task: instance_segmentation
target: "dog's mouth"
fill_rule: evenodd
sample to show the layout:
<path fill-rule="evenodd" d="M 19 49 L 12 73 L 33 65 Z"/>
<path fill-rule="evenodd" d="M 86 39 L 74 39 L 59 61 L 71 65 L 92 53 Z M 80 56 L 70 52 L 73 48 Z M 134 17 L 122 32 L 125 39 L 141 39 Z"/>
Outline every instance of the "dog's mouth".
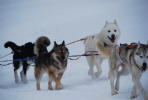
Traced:
<path fill-rule="evenodd" d="M 144 71 L 147 69 L 147 65 L 148 64 L 144 63 L 141 68 L 143 72 Z"/>
<path fill-rule="evenodd" d="M 112 34 L 110 38 L 108 35 L 109 40 L 113 43 L 115 42 L 116 38 L 116 37 L 113 33 L 113 36 Z"/>
<path fill-rule="evenodd" d="M 67 61 L 68 60 L 64 57 L 57 57 L 57 58 L 60 62 L 62 66 L 66 66 L 65 65 Z"/>

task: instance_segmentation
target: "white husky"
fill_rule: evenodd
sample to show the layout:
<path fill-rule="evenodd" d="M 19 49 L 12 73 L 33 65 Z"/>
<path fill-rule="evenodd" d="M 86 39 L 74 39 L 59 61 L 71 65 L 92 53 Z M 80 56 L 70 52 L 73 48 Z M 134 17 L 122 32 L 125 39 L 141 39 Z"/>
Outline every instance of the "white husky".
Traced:
<path fill-rule="evenodd" d="M 86 40 L 84 42 L 85 48 L 85 52 L 92 51 L 97 51 L 99 55 L 95 56 L 88 56 L 86 57 L 89 65 L 89 67 L 88 73 L 91 77 L 92 75 L 92 78 L 100 76 L 100 75 L 102 72 L 101 65 L 102 61 L 104 58 L 108 58 L 112 51 L 112 49 L 117 43 L 117 42 L 119 39 L 121 32 L 120 34 L 120 30 L 116 21 L 115 19 L 114 22 L 108 22 L 106 21 L 105 25 L 101 31 L 100 33 L 86 37 Z M 98 71 L 94 73 L 94 66 L 96 66 L 97 70 Z"/>
<path fill-rule="evenodd" d="M 143 87 L 140 81 L 142 75 L 144 71 L 146 71 L 148 67 L 148 45 L 138 43 L 140 44 L 131 44 L 129 45 L 125 44 L 121 44 L 121 45 L 114 48 L 109 60 L 110 62 L 110 69 L 109 74 L 111 89 L 111 93 L 112 95 L 116 95 L 118 93 L 119 89 L 119 84 L 120 76 L 122 75 L 126 75 L 130 72 L 132 76 L 133 86 L 131 93 L 131 99 L 136 98 L 138 96 L 137 93 L 138 89 L 139 91 L 142 95 L 144 98 L 144 100 L 148 100 L 148 95 L 144 88 Z M 119 72 L 119 68 L 121 65 L 121 69 Z"/>

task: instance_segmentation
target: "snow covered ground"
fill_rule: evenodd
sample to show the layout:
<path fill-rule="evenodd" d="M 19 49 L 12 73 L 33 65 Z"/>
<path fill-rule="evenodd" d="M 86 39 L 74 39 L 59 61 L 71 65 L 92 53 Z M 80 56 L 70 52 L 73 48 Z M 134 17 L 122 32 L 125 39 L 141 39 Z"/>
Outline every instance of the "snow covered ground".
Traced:
<path fill-rule="evenodd" d="M 67 43 L 72 41 L 77 40 L 88 35 L 98 33 L 104 25 L 105 20 L 111 21 L 116 19 L 121 29 L 122 34 L 121 38 L 119 42 L 122 43 L 129 42 L 127 43 L 140 41 L 144 43 L 148 41 L 147 29 L 148 23 L 148 1 L 146 0 L 0 0 L 0 56 L 6 54 L 12 50 L 6 49 L 2 45 L 7 41 L 13 41 L 20 45 L 24 44 L 26 42 L 30 41 L 35 42 L 36 38 L 43 35 L 49 37 L 53 44 L 53 41 L 61 42 L 64 39 Z M 122 77 L 121 82 L 121 88 L 118 95 L 114 96 L 111 96 L 110 91 L 110 87 L 108 79 L 108 64 L 105 60 L 102 66 L 103 72 L 100 78 L 95 79 L 91 79 L 87 74 L 88 66 L 85 58 L 81 58 L 80 60 L 68 62 L 68 67 L 64 75 L 62 82 L 64 86 L 64 89 L 59 91 L 49 91 L 47 88 L 47 82 L 48 78 L 47 75 L 44 76 L 41 83 L 42 91 L 36 91 L 34 75 L 34 68 L 30 67 L 28 74 L 28 84 L 15 84 L 14 82 L 13 69 L 12 65 L 6 66 L 4 67 L 0 66 L 0 100 L 60 100 L 58 99 L 65 100 L 129 100 L 131 90 L 132 86 L 131 76 L 126 76 Z M 83 43 L 82 42 L 67 46 L 70 50 L 70 55 L 77 54 L 81 54 L 84 52 Z M 148 92 L 148 80 L 147 76 L 148 72 L 147 70 L 143 75 L 141 81 L 145 88 Z M 143 100 L 141 95 L 133 100 Z M 9 56 L 4 59 L 10 59 L 13 57 Z M 48 49 L 50 50 L 52 48 L 52 44 Z"/>

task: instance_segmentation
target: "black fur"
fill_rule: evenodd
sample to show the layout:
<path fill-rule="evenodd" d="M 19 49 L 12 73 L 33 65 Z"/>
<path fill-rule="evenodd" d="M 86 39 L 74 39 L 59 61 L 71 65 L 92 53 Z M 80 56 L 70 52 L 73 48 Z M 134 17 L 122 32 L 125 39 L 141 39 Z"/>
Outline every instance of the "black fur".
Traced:
<path fill-rule="evenodd" d="M 22 63 L 23 68 L 22 71 L 24 74 L 26 78 L 27 71 L 29 64 L 27 61 L 18 61 L 15 59 L 23 59 L 29 57 L 35 57 L 36 56 L 34 52 L 34 50 L 35 44 L 30 42 L 26 43 L 23 45 L 19 46 L 14 43 L 14 42 L 9 41 L 5 43 L 4 46 L 5 48 L 9 48 L 8 47 L 12 49 L 13 53 L 13 59 L 14 73 L 17 72 L 17 71 Z M 46 51 L 47 51 L 47 46 L 49 46 L 45 44 L 44 48 L 41 48 Z"/>
<path fill-rule="evenodd" d="M 14 72 L 20 67 L 21 61 L 14 61 L 17 59 L 21 59 L 29 57 L 34 57 L 35 56 L 34 51 L 34 44 L 30 42 L 27 43 L 21 46 L 16 45 L 14 42 L 9 41 L 5 43 L 4 46 L 6 48 L 10 47 L 12 49 L 13 53 L 13 58 Z M 26 75 L 26 71 L 27 71 L 29 63 L 28 65 L 27 61 L 22 61 L 23 69 L 24 74 Z"/>

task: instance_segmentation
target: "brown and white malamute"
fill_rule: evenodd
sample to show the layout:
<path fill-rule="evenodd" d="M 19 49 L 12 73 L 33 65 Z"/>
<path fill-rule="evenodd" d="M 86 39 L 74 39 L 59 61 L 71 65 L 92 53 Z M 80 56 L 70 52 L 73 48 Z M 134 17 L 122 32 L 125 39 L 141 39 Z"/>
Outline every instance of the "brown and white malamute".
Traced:
<path fill-rule="evenodd" d="M 54 81 L 56 85 L 55 89 L 62 89 L 63 87 L 61 83 L 61 79 L 67 66 L 67 61 L 69 53 L 69 52 L 66 46 L 65 47 L 65 43 L 63 40 L 62 44 L 59 45 L 55 42 L 54 41 L 54 46 L 52 50 L 48 53 L 43 54 L 39 56 L 38 57 L 36 60 L 35 66 L 35 70 L 36 86 L 37 90 L 41 90 L 40 86 L 40 82 L 43 74 L 46 73 L 48 74 L 49 78 L 48 85 L 48 89 L 51 90 L 53 89 L 52 85 L 52 81 Z"/>

